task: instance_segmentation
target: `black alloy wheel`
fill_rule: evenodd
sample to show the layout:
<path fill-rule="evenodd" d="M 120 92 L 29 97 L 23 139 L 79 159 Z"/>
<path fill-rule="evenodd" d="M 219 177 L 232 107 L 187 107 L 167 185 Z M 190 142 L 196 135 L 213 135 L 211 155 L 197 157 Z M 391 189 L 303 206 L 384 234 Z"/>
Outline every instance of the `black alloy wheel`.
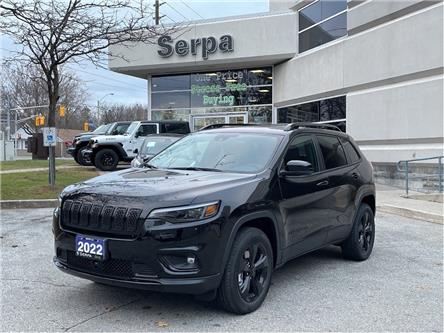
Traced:
<path fill-rule="evenodd" d="M 110 171 L 115 169 L 116 168 L 119 161 L 119 157 L 118 155 L 114 150 L 110 149 L 103 149 L 101 150 L 95 154 L 95 159 L 94 157 L 95 165 L 96 167 L 103 171 Z"/>
<path fill-rule="evenodd" d="M 273 251 L 269 240 L 266 234 L 257 228 L 248 227 L 240 230 L 234 241 L 217 296 L 220 306 L 226 310 L 238 314 L 245 314 L 253 312 L 260 307 L 267 295 L 271 282 L 271 278 L 273 270 Z"/>
<path fill-rule="evenodd" d="M 374 214 L 370 206 L 366 204 L 361 204 L 356 215 L 352 230 L 349 236 L 342 244 L 342 253 L 345 258 L 358 261 L 366 260 L 370 255 L 373 248 L 375 237 L 375 227 Z"/>
<path fill-rule="evenodd" d="M 269 263 L 265 247 L 261 244 L 252 244 L 244 250 L 239 257 L 238 276 L 238 281 L 239 291 L 243 299 L 247 302 L 251 303 L 259 297 L 264 289 L 264 285 L 267 280 L 268 273 L 269 275 Z"/>

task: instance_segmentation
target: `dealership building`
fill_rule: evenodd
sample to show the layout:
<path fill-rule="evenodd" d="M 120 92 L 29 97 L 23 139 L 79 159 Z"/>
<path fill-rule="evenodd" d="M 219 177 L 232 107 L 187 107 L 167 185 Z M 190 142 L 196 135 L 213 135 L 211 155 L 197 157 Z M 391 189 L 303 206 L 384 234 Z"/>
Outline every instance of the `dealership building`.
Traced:
<path fill-rule="evenodd" d="M 190 22 L 173 34 L 161 36 L 156 44 L 135 44 L 130 47 L 116 46 L 111 48 L 112 53 L 124 55 L 125 60 L 119 58 L 109 59 L 110 70 L 146 79 L 148 83 L 148 118 L 153 120 L 166 119 L 189 120 L 193 131 L 211 123 L 265 123 L 318 122 L 335 124 L 353 136 L 368 158 L 376 165 L 389 165 L 400 160 L 443 155 L 443 4 L 439 1 L 332 0 L 300 1 L 270 1 L 268 13 Z"/>

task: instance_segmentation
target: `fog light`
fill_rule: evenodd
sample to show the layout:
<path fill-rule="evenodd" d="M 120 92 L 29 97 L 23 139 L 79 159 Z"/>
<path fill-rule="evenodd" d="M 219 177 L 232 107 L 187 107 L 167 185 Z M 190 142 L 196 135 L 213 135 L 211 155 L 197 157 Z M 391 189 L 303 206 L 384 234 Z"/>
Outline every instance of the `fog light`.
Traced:
<path fill-rule="evenodd" d="M 161 257 L 161 260 L 169 270 L 175 271 L 188 272 L 198 271 L 199 267 L 197 258 L 193 255 L 184 255 L 186 256 L 178 255 L 166 255 Z"/>
<path fill-rule="evenodd" d="M 191 257 L 187 257 L 187 263 L 191 265 L 194 265 L 195 261 L 195 257 L 193 256 L 189 256 Z"/>

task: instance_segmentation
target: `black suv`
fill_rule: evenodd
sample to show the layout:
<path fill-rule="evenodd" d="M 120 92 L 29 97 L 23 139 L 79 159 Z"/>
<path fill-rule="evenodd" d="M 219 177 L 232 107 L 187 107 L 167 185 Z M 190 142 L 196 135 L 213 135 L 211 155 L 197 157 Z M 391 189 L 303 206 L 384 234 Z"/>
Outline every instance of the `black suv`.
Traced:
<path fill-rule="evenodd" d="M 281 126 L 243 126 L 215 125 L 184 137 L 155 156 L 141 169 L 130 169 L 101 176 L 66 188 L 62 193 L 60 207 L 54 211 L 53 230 L 55 237 L 55 263 L 62 271 L 98 282 L 117 286 L 200 295 L 201 299 L 217 299 L 226 310 L 240 314 L 252 312 L 259 307 L 267 295 L 273 271 L 291 259 L 332 244 L 341 246 L 344 258 L 361 261 L 367 259 L 372 251 L 375 234 L 375 188 L 372 177 L 372 167 L 349 136 L 333 126 L 316 124 L 290 124 Z"/>

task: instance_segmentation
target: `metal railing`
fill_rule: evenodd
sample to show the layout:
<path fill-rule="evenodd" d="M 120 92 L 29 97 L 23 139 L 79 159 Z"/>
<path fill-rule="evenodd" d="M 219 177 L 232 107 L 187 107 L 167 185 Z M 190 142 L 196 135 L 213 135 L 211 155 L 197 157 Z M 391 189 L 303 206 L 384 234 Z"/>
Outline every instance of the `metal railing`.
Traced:
<path fill-rule="evenodd" d="M 434 156 L 436 157 L 423 158 L 404 160 L 399 161 L 397 164 L 397 169 L 399 172 L 403 172 L 405 175 L 405 188 L 406 194 L 408 197 L 409 189 L 409 163 L 414 162 L 430 160 L 438 160 L 438 189 L 439 193 L 443 193 L 443 170 L 442 161 L 444 158 L 444 156 Z"/>

